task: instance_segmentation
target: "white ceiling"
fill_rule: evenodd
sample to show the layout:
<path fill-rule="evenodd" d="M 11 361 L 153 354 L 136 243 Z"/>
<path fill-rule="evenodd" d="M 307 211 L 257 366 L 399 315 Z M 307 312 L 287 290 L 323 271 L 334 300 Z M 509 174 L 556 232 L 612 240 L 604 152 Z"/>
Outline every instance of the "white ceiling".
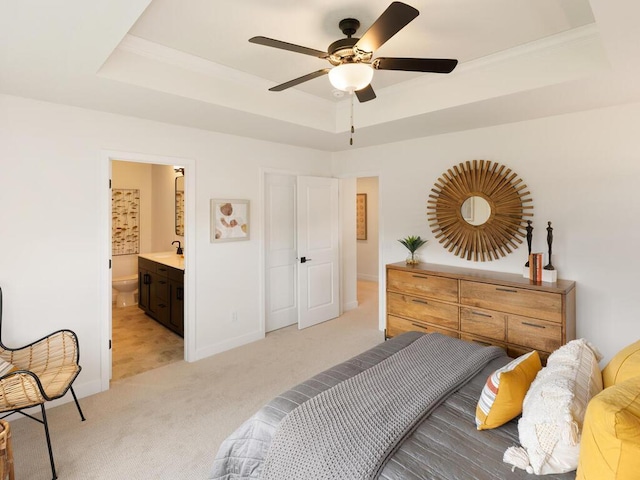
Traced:
<path fill-rule="evenodd" d="M 355 36 L 361 36 L 390 3 L 386 0 L 270 0 L 115 0 L 13 1 L 0 2 L 0 92 L 257 138 L 329 150 L 348 149 L 349 98 L 335 98 L 327 77 L 321 77 L 282 92 L 268 92 L 270 87 L 330 65 L 325 60 L 249 43 L 250 36 L 261 35 L 325 51 L 330 43 L 343 37 L 337 25 L 342 18 L 355 17 L 363 24 Z M 370 145 L 640 100 L 638 83 L 640 34 L 632 20 L 639 17 L 640 8 L 634 0 L 482 0 L 408 0 L 421 14 L 377 51 L 374 56 L 457 58 L 461 64 L 449 75 L 376 71 L 372 84 L 379 98 L 355 107 L 355 148 Z"/>

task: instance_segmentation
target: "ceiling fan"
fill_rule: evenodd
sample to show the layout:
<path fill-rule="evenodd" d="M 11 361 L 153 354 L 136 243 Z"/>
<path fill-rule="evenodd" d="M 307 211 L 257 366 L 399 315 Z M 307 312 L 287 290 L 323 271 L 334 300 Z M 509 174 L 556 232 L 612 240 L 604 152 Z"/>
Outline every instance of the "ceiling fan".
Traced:
<path fill-rule="evenodd" d="M 450 73 L 456 66 L 458 61 L 453 59 L 409 58 L 381 57 L 373 59 L 374 52 L 420 14 L 415 8 L 401 2 L 393 2 L 360 38 L 352 38 L 361 24 L 357 19 L 347 18 L 339 21 L 339 28 L 347 38 L 340 39 L 330 44 L 326 52 L 261 36 L 252 37 L 249 42 L 312 56 L 328 60 L 334 68 L 325 68 L 278 85 L 269 89 L 271 91 L 281 91 L 321 76 L 328 74 L 331 84 L 337 89 L 355 94 L 360 102 L 366 102 L 377 97 L 370 84 L 374 70 L 394 70 L 439 73 Z"/>

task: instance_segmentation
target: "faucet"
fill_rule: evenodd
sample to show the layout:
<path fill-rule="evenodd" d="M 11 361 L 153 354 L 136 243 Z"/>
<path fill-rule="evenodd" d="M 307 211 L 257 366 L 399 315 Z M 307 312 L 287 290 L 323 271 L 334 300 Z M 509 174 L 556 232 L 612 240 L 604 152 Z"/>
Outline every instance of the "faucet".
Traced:
<path fill-rule="evenodd" d="M 172 243 L 173 246 L 176 243 L 178 243 L 177 251 L 176 254 L 178 255 L 182 255 L 183 253 L 183 249 L 181 246 L 181 242 L 178 240 L 174 241 Z"/>

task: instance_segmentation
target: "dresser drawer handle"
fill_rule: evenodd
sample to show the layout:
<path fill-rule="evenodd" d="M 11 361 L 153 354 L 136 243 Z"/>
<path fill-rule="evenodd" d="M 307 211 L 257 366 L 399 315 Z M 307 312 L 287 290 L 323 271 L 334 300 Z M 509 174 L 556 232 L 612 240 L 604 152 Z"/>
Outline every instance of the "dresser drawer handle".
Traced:
<path fill-rule="evenodd" d="M 500 288 L 497 287 L 496 290 L 499 291 L 511 293 L 517 293 L 517 290 L 512 289 Z"/>
<path fill-rule="evenodd" d="M 492 344 L 487 342 L 479 341 L 481 340 L 472 339 L 472 342 L 485 346 L 491 346 Z"/>
<path fill-rule="evenodd" d="M 542 325 L 525 322 L 522 322 L 522 325 L 528 326 L 541 329 L 545 329 L 547 327 L 543 325 Z"/>
<path fill-rule="evenodd" d="M 413 326 L 424 329 L 424 330 L 428 330 L 428 328 L 422 325 L 414 323 L 412 323 Z"/>
<path fill-rule="evenodd" d="M 415 277 L 414 278 L 426 279 L 430 278 L 428 276 L 416 275 L 415 274 L 411 276 Z"/>
<path fill-rule="evenodd" d="M 412 299 L 412 302 L 426 305 L 430 304 L 427 301 L 423 300 L 416 299 Z"/>
<path fill-rule="evenodd" d="M 492 318 L 492 315 L 480 312 L 473 311 L 471 312 L 473 315 L 480 316 L 490 318 Z"/>

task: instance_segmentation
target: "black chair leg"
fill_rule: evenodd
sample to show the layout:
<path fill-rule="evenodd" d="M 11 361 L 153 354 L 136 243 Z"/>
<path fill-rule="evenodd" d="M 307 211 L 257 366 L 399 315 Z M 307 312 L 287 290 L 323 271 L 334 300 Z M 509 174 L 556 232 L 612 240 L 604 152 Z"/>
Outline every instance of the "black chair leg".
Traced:
<path fill-rule="evenodd" d="M 75 393 L 72 387 L 70 387 L 70 390 L 72 394 L 74 400 L 80 415 L 82 421 L 85 421 L 85 418 L 82 411 Z"/>
<path fill-rule="evenodd" d="M 53 477 L 53 480 L 57 480 L 57 477 L 52 449 L 49 432 L 45 409 L 44 404 L 41 404 L 42 418 L 45 431 L 50 460 Z"/>

